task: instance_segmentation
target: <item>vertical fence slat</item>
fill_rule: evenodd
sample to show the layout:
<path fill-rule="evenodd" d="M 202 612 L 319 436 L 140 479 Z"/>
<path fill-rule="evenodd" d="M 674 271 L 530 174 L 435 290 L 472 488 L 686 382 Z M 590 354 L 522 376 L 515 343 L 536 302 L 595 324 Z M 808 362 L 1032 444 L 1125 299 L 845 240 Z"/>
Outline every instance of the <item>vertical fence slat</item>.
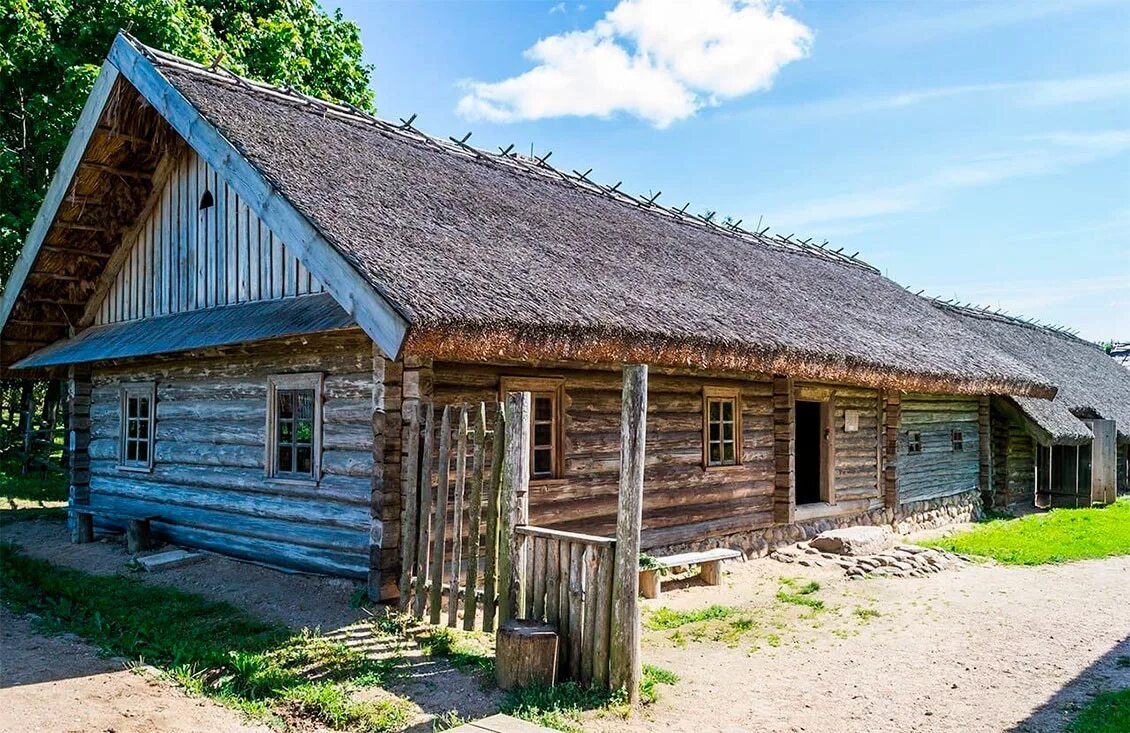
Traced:
<path fill-rule="evenodd" d="M 505 572 L 501 572 L 500 606 L 502 623 L 523 616 L 522 575 L 525 569 L 525 544 L 522 536 L 515 532 L 516 528 L 528 522 L 528 496 L 530 449 L 530 392 L 508 393 L 506 397 L 506 424 L 505 457 L 503 473 L 503 506 L 502 517 L 504 524 L 503 535 L 509 542 L 508 552 L 499 554 L 505 562 Z"/>
<path fill-rule="evenodd" d="M 598 582 L 598 551 L 594 545 L 589 544 L 584 547 L 583 562 L 584 580 L 582 584 L 584 614 L 583 618 L 582 645 L 581 681 L 586 684 L 591 683 L 593 677 L 595 645 L 594 645 L 597 602 L 596 586 Z"/>
<path fill-rule="evenodd" d="M 443 411 L 439 438 L 438 479 L 435 509 L 433 520 L 432 534 L 433 546 L 430 573 L 430 581 L 429 620 L 432 625 L 440 624 L 444 560 L 445 556 L 445 531 L 447 508 L 450 488 L 451 406 L 445 406 Z"/>
<path fill-rule="evenodd" d="M 569 608 L 569 677 L 574 680 L 580 678 L 580 674 L 582 658 L 581 648 L 583 636 L 583 565 L 584 546 L 578 542 L 572 542 L 570 547 Z"/>
<path fill-rule="evenodd" d="M 592 641 L 594 665 L 593 670 L 593 682 L 602 687 L 607 687 L 609 680 L 609 647 L 611 628 L 611 593 L 614 563 L 614 547 L 606 545 L 600 548 L 595 583 L 596 595 L 594 633 Z"/>
<path fill-rule="evenodd" d="M 483 476 L 485 455 L 486 409 L 485 403 L 480 403 L 476 411 L 475 426 L 473 441 L 473 453 L 470 496 L 468 502 L 468 550 L 464 610 L 464 630 L 474 630 L 477 611 L 476 592 L 478 582 L 477 578 L 480 550 Z"/>
<path fill-rule="evenodd" d="M 429 560 L 429 536 L 433 498 L 431 469 L 434 447 L 435 421 L 435 413 L 433 404 L 427 404 L 424 409 L 424 435 L 420 475 L 420 504 L 418 518 L 419 531 L 417 540 L 415 594 L 414 603 L 414 616 L 419 619 L 423 619 L 426 598 L 425 589 L 428 574 Z"/>
<path fill-rule="evenodd" d="M 533 619 L 534 602 L 535 550 L 535 538 L 524 536 L 522 545 L 525 562 L 525 568 L 522 579 L 522 588 L 524 597 L 521 618 Z"/>
<path fill-rule="evenodd" d="M 559 619 L 558 623 L 559 641 L 559 668 L 563 677 L 569 668 L 569 659 L 570 649 L 568 632 L 570 623 L 569 618 L 570 611 L 569 600 L 571 541 L 562 541 L 559 546 L 558 561 L 560 578 L 557 590 Z"/>
<path fill-rule="evenodd" d="M 491 469 L 489 482 L 486 515 L 486 531 L 485 546 L 483 631 L 490 632 L 494 630 L 498 585 L 496 575 L 500 551 L 499 534 L 499 521 L 502 465 L 504 452 L 505 419 L 503 403 L 497 403 L 493 426 Z"/>
<path fill-rule="evenodd" d="M 543 537 L 536 537 L 534 543 L 534 551 L 533 572 L 531 584 L 533 588 L 532 618 L 541 621 L 545 616 L 547 545 L 547 539 Z"/>
<path fill-rule="evenodd" d="M 416 559 L 416 543 L 418 500 L 418 483 L 420 416 L 422 405 L 417 405 L 410 413 L 406 437 L 401 492 L 402 507 L 400 540 L 401 556 L 401 573 L 399 581 L 399 608 L 402 613 L 407 611 L 409 606 L 412 577 Z"/>
<path fill-rule="evenodd" d="M 468 408 L 464 404 L 460 409 L 455 453 L 456 463 L 456 477 L 454 489 L 452 529 L 452 555 L 449 579 L 448 614 L 448 627 L 456 626 L 459 605 L 462 550 L 462 524 L 464 505 L 464 493 L 466 477 L 468 422 Z M 474 588 L 468 590 L 468 599 L 474 604 Z"/>
<path fill-rule="evenodd" d="M 550 625 L 556 627 L 559 619 L 559 590 L 561 575 L 560 571 L 559 550 L 561 541 L 557 539 L 548 539 L 545 554 L 545 614 L 546 622 Z"/>

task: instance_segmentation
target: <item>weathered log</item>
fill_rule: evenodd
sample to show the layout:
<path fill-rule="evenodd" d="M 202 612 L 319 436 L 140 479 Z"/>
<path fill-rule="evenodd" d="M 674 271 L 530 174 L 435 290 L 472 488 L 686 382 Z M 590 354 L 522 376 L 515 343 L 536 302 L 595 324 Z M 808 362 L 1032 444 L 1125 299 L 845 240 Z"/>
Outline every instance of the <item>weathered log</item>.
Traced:
<path fill-rule="evenodd" d="M 558 640 L 557 631 L 551 626 L 534 621 L 508 620 L 499 627 L 496 638 L 496 651 L 495 668 L 498 687 L 504 691 L 535 686 L 551 686 L 556 683 Z"/>

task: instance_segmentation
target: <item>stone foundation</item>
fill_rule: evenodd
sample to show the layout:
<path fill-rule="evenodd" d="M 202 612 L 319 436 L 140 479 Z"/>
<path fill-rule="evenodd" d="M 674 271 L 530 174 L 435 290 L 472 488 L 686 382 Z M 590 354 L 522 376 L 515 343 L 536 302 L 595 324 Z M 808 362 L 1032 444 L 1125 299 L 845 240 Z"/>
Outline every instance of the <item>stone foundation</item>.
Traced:
<path fill-rule="evenodd" d="M 961 523 L 975 521 L 982 516 L 982 502 L 979 490 L 975 489 L 955 495 L 903 504 L 893 511 L 883 508 L 852 515 L 821 518 L 789 525 L 774 526 L 751 531 L 702 539 L 648 550 L 650 554 L 661 555 L 723 547 L 741 550 L 747 557 L 764 557 L 777 548 L 810 539 L 827 530 L 860 525 L 887 526 L 900 535 Z"/>

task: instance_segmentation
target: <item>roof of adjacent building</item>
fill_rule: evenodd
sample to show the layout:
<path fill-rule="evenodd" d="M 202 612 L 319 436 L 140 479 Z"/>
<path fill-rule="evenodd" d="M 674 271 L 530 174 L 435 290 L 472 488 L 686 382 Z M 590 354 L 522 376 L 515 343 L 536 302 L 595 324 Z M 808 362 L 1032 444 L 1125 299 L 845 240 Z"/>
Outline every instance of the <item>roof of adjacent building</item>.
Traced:
<path fill-rule="evenodd" d="M 942 304 L 940 308 L 952 314 L 998 349 L 1008 352 L 1057 385 L 1059 391 L 1053 400 L 1017 396 L 1012 399 L 1055 442 L 1090 440 L 1091 434 L 1081 418 L 1114 419 L 1121 439 L 1130 439 L 1130 371 L 1122 367 L 1099 346 L 1064 331 L 1033 324 L 1004 315 Z"/>
<path fill-rule="evenodd" d="M 181 94 L 198 118 L 175 120 L 179 132 L 211 126 L 310 227 L 312 236 L 326 242 L 405 325 L 397 344 L 400 352 L 463 359 L 576 359 L 647 363 L 718 370 L 789 374 L 802 378 L 922 391 L 1053 396 L 1054 384 L 1025 362 L 995 347 L 951 314 L 910 293 L 863 262 L 799 241 L 733 229 L 592 183 L 588 176 L 566 175 L 540 161 L 476 150 L 460 142 L 442 142 L 406 125 L 400 125 L 156 52 L 122 35 L 109 57 L 132 82 L 142 68 L 163 87 L 141 90 L 146 102 L 163 111 Z M 355 303 L 341 303 L 369 331 Z"/>

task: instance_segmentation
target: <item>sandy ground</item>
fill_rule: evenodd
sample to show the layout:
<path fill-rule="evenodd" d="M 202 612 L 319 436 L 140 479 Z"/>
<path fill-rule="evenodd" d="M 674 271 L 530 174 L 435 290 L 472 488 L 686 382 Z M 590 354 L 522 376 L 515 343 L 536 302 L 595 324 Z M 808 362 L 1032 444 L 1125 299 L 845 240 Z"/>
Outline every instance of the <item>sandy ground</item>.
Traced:
<path fill-rule="evenodd" d="M 412 730 L 432 731 L 432 718 L 454 710 L 467 719 L 496 713 L 501 695 L 474 673 L 454 669 L 442 660 L 429 659 L 409 644 L 392 647 L 368 632 L 366 611 L 349 607 L 355 585 L 349 581 L 284 572 L 210 555 L 203 562 L 157 573 L 129 573 L 143 582 L 174 587 L 212 599 L 226 601 L 262 619 L 281 623 L 295 629 L 310 628 L 376 656 L 394 654 L 403 659 L 388 690 L 408 700 L 417 708 Z M 22 691 L 27 683 L 5 677 L 0 692 L 0 730 L 59 730 L 58 725 L 4 727 L 8 715 L 34 716 L 39 708 L 83 710 L 72 703 L 92 693 L 91 683 L 59 655 L 46 655 L 34 645 L 60 641 L 32 635 L 25 621 L 3 636 L 0 658 L 5 670 L 41 665 L 51 669 L 43 673 L 54 680 L 47 698 L 26 696 Z M 24 521 L 0 526 L 0 540 L 18 543 L 29 555 L 94 574 L 125 573 L 128 556 L 119 541 L 102 541 L 81 545 L 70 544 L 62 522 Z M 237 714 L 204 701 L 187 698 L 172 684 L 146 681 L 131 672 L 106 673 L 123 668 L 121 663 L 91 671 L 102 687 L 107 704 L 100 714 L 116 710 L 120 716 L 117 726 L 103 723 L 105 717 L 78 718 L 76 730 L 134 730 L 129 723 L 137 714 L 130 701 L 137 691 L 126 683 L 154 689 L 150 697 L 158 699 L 163 689 L 170 697 L 169 705 L 176 705 L 178 697 L 192 705 L 214 709 L 226 715 L 232 726 L 211 725 L 212 730 L 241 730 Z M 92 649 L 79 641 L 70 641 L 71 646 L 100 663 Z M 153 725 L 145 730 L 203 730 L 205 724 L 181 728 Z M 385 692 L 375 689 L 361 693 L 360 697 L 381 696 Z M 8 632 L 10 613 L 2 619 Z"/>
<path fill-rule="evenodd" d="M 249 733 L 268 733 L 270 728 L 242 722 L 238 713 L 203 700 L 191 698 L 169 685 L 154 680 L 151 676 L 126 669 L 123 661 L 99 657 L 90 646 L 69 638 L 40 636 L 32 632 L 30 621 L 0 608 L 0 642 L 4 651 L 0 663 L 0 730 L 5 733 L 113 731 L 117 733 L 148 733 L 152 731 L 166 731 L 170 733 L 193 733 L 204 730 Z"/>
<path fill-rule="evenodd" d="M 1058 731 L 1095 692 L 1130 687 L 1130 556 L 1039 568 L 973 565 L 923 578 L 845 579 L 838 570 L 800 567 L 771 560 L 730 563 L 723 587 L 710 588 L 694 583 L 678 583 L 659 600 L 645 602 L 646 608 L 698 609 L 713 603 L 739 607 L 755 626 L 747 633 L 726 635 L 727 620 L 683 627 L 681 637 L 672 631 L 645 631 L 643 660 L 678 673 L 679 684 L 662 688 L 660 702 L 629 722 L 594 718 L 588 727 L 595 730 L 896 732 Z M 809 596 L 824 601 L 825 610 L 816 611 L 777 600 L 783 577 L 818 581 L 822 587 Z M 706 638 L 696 641 L 689 632 L 697 626 Z"/>

